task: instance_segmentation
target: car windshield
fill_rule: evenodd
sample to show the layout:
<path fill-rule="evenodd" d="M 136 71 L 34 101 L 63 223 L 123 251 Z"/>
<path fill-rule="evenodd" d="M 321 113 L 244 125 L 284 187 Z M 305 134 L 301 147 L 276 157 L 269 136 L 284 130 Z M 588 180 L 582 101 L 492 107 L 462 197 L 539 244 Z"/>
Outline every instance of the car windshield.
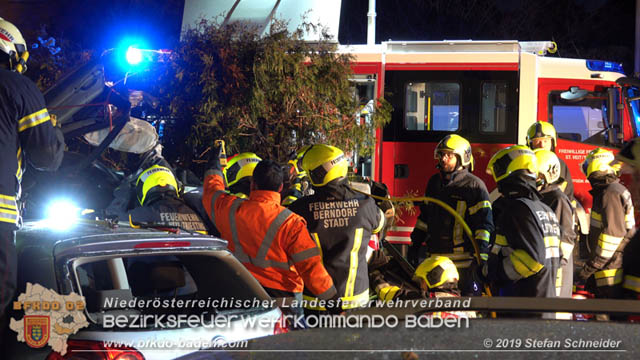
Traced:
<path fill-rule="evenodd" d="M 89 318 L 98 324 L 102 324 L 106 314 L 131 315 L 189 315 L 206 316 L 205 321 L 221 313 L 235 313 L 245 311 L 265 310 L 270 308 L 269 298 L 250 277 L 249 273 L 245 271 L 229 257 L 193 254 L 160 255 L 151 254 L 145 255 L 102 258 L 96 260 L 88 259 L 76 259 L 75 270 L 76 280 L 86 301 Z"/>

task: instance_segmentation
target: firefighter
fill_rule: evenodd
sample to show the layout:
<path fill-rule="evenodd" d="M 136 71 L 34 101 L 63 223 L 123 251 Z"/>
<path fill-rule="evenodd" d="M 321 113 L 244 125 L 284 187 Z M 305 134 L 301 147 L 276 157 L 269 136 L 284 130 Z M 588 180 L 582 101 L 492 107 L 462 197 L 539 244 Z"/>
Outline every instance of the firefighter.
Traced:
<path fill-rule="evenodd" d="M 440 171 L 429 179 L 424 195 L 444 201 L 461 215 L 472 231 L 480 249 L 482 260 L 486 261 L 488 257 L 490 235 L 494 228 L 489 195 L 484 182 L 470 172 L 473 170 L 473 160 L 470 142 L 456 134 L 447 136 L 438 143 L 434 152 L 434 157 L 437 161 L 437 167 Z M 420 205 L 420 214 L 411 236 L 412 244 L 409 250 L 409 260 L 415 265 L 419 264 L 419 258 L 437 254 L 449 257 L 456 265 L 461 276 L 460 287 L 464 295 L 479 295 L 480 291 L 478 285 L 473 278 L 475 272 L 474 247 L 464 233 L 462 224 L 438 204 L 428 203 Z M 421 246 L 426 243 L 426 254 Z"/>
<path fill-rule="evenodd" d="M 251 177 L 256 166 L 262 159 L 254 153 L 244 152 L 237 155 L 231 158 L 223 170 L 223 175 L 230 193 L 238 197 L 245 199 L 249 198 L 250 191 Z"/>
<path fill-rule="evenodd" d="M 430 298 L 439 297 L 459 297 L 461 292 L 458 287 L 459 275 L 457 267 L 448 257 L 442 256 L 430 256 L 416 268 L 413 279 L 420 284 L 422 291 L 428 293 Z M 475 318 L 476 314 L 475 311 L 440 311 L 429 314 L 429 316 L 447 318 L 456 318 L 460 317 Z"/>
<path fill-rule="evenodd" d="M 614 154 L 608 150 L 600 148 L 596 148 L 589 153 L 582 165 L 582 169 L 592 187 L 591 194 L 593 198 L 587 247 L 589 251 L 589 258 L 580 271 L 578 268 L 574 281 L 579 285 L 583 285 L 589 279 L 586 284 L 588 289 L 593 291 L 597 298 L 621 298 L 622 292 L 623 272 L 622 274 L 623 253 L 628 242 L 633 235 L 635 227 L 634 210 L 630 193 L 625 186 L 619 182 Z"/>
<path fill-rule="evenodd" d="M 302 169 L 307 172 L 314 190 L 314 194 L 300 199 L 290 205 L 289 209 L 306 219 L 308 228 L 319 247 L 325 267 L 332 278 L 341 297 L 344 309 L 351 309 L 365 305 L 368 301 L 369 282 L 366 259 L 367 243 L 373 234 L 380 232 L 384 224 L 384 216 L 381 209 L 377 207 L 374 200 L 351 189 L 347 181 L 348 162 L 344 152 L 333 146 L 318 144 L 310 147 L 305 153 L 302 159 Z M 306 289 L 307 310 L 323 311 L 321 307 L 310 305 L 314 300 Z"/>
<path fill-rule="evenodd" d="M 530 126 L 527 132 L 527 145 L 532 149 L 536 149 L 540 148 L 555 152 L 557 147 L 557 134 L 555 128 L 551 123 L 538 121 Z M 576 205 L 574 195 L 574 187 L 571 175 L 567 165 L 564 160 L 558 157 L 561 166 L 560 173 L 560 177 L 564 180 L 558 184 L 561 189 L 567 196 L 570 200 L 574 208 Z"/>
<path fill-rule="evenodd" d="M 62 160 L 64 148 L 64 141 L 61 130 L 55 127 L 46 108 L 44 98 L 34 83 L 22 75 L 27 69 L 26 62 L 29 56 L 27 45 L 19 30 L 11 23 L 0 17 L 0 127 L 2 131 L 0 146 L 0 241 L 0 345 L 2 345 L 2 332 L 5 328 L 5 309 L 13 297 L 16 286 L 16 270 L 17 264 L 15 243 L 15 231 L 21 223 L 20 213 L 17 202 L 21 193 L 20 182 L 27 163 L 31 164 L 37 170 L 54 171 L 58 168 Z"/>
<path fill-rule="evenodd" d="M 369 281 L 372 292 L 376 294 L 378 298 L 383 301 L 391 301 L 395 299 L 410 299 L 425 298 L 424 292 L 415 284 L 402 266 L 397 259 L 387 256 L 381 248 L 372 252 L 371 256 L 368 260 Z"/>
<path fill-rule="evenodd" d="M 321 253 L 309 233 L 304 218 L 281 206 L 280 193 L 284 181 L 281 166 L 270 160 L 261 160 L 254 169 L 250 184 L 251 191 L 247 200 L 224 192 L 224 184 L 217 151 L 213 151 L 209 161 L 209 169 L 205 174 L 203 194 L 203 205 L 223 238 L 228 240 L 229 249 L 263 286 L 269 295 L 278 300 L 280 305 L 296 315 L 302 315 L 302 295 L 303 287 L 322 300 L 331 309 L 340 311 L 339 300 L 333 281 L 322 263 Z"/>
<path fill-rule="evenodd" d="M 294 202 L 296 200 L 304 196 L 309 195 L 312 193 L 306 172 L 302 170 L 300 161 L 306 151 L 312 145 L 308 145 L 291 154 L 290 159 L 288 163 L 289 167 L 289 187 L 284 191 L 282 205 L 287 206 Z"/>
<path fill-rule="evenodd" d="M 181 199 L 178 190 L 178 184 L 172 170 L 167 166 L 153 165 L 141 172 L 135 183 L 136 199 L 138 206 L 128 211 L 122 208 L 115 212 L 113 207 L 109 207 L 109 215 L 116 215 L 122 221 L 131 221 L 133 225 L 138 225 L 158 227 L 177 228 L 198 233 L 207 234 L 207 228 L 200 216 Z"/>
<path fill-rule="evenodd" d="M 573 250 L 577 236 L 574 230 L 573 209 L 569 200 L 559 186 L 563 181 L 560 175 L 560 170 L 561 166 L 557 155 L 551 151 L 539 148 L 534 151 L 537 161 L 539 171 L 537 180 L 538 188 L 543 202 L 553 210 L 560 226 L 561 234 L 560 240 L 561 260 L 561 267 L 556 285 L 556 292 L 559 297 L 572 297 L 573 275 Z"/>
<path fill-rule="evenodd" d="M 482 269 L 482 276 L 501 290 L 500 294 L 504 296 L 539 297 L 556 297 L 555 285 L 559 264 L 560 227 L 553 211 L 541 201 L 541 197 L 536 188 L 537 160 L 532 150 L 525 146 L 515 145 L 499 151 L 489 160 L 487 170 L 493 177 L 502 196 L 493 203 L 493 212 L 496 229 L 492 237 L 492 247 L 489 261 Z"/>
<path fill-rule="evenodd" d="M 623 257 L 623 270 L 624 278 L 622 286 L 623 288 L 623 297 L 631 299 L 640 299 L 640 261 L 637 260 L 640 258 L 640 232 L 636 232 L 627 245 L 624 250 Z M 631 187 L 634 191 L 634 195 L 639 196 L 638 191 L 639 189 L 637 185 L 640 181 L 640 138 L 636 138 L 629 142 L 616 156 L 617 160 L 622 161 L 630 171 L 632 175 L 633 181 L 636 186 Z"/>

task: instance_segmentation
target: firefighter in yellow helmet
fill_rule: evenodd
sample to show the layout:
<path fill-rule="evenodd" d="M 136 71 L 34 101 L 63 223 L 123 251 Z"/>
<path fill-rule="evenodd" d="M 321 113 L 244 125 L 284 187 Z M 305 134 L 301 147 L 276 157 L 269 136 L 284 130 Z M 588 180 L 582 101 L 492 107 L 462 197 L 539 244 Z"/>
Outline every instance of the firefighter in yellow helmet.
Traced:
<path fill-rule="evenodd" d="M 21 181 L 28 162 L 34 170 L 56 171 L 62 162 L 64 147 L 64 138 L 60 129 L 54 127 L 44 101 L 43 96 L 34 83 L 23 75 L 27 68 L 26 63 L 29 55 L 27 45 L 20 31 L 10 22 L 0 18 L 0 130 L 0 209 L 0 324 L 4 324 L 4 309 L 12 299 L 16 287 L 17 265 L 15 242 L 15 231 L 21 223 L 18 202 L 21 191 Z M 3 341 L 0 335 L 0 348 Z"/>
<path fill-rule="evenodd" d="M 380 232 L 384 224 L 384 216 L 373 199 L 352 190 L 349 186 L 347 177 L 348 161 L 342 150 L 328 145 L 318 144 L 310 147 L 301 159 L 301 168 L 307 172 L 314 190 L 314 194 L 299 199 L 289 206 L 290 210 L 302 216 L 307 222 L 308 229 L 320 248 L 324 265 L 331 276 L 343 302 L 343 309 L 360 307 L 368 302 L 369 281 L 366 260 L 367 244 L 372 234 Z M 313 304 L 313 299 L 305 288 L 305 298 L 312 302 L 307 303 L 307 310 L 323 310 Z"/>
<path fill-rule="evenodd" d="M 448 257 L 442 256 L 430 256 L 419 265 L 416 269 L 413 278 L 414 281 L 420 284 L 422 291 L 427 292 L 430 297 L 460 297 L 460 291 L 458 287 L 459 275 L 457 267 Z M 475 318 L 477 314 L 473 311 L 441 311 L 429 314 L 429 316 L 446 318 L 451 317 L 462 317 Z"/>
<path fill-rule="evenodd" d="M 622 286 L 623 290 L 623 297 L 627 298 L 640 300 L 640 261 L 637 260 L 640 258 L 640 232 L 636 232 L 624 249 L 623 256 L 623 270 L 624 278 Z M 632 174 L 633 183 L 630 187 L 636 197 L 640 195 L 639 191 L 640 177 L 640 138 L 635 138 L 626 144 L 624 148 L 617 154 L 616 159 L 625 164 L 625 169 Z"/>
<path fill-rule="evenodd" d="M 471 173 L 473 169 L 473 157 L 470 143 L 461 136 L 453 134 L 445 137 L 437 144 L 434 154 L 439 171 L 430 178 L 426 187 L 425 196 L 439 199 L 458 211 L 470 228 L 480 248 L 481 256 L 485 262 L 488 258 L 490 234 L 494 231 L 493 219 L 488 191 L 483 181 Z M 460 287 L 464 296 L 480 295 L 480 288 L 473 278 L 475 272 L 474 247 L 464 232 L 462 224 L 440 206 L 432 203 L 425 203 L 420 206 L 420 214 L 411 236 L 412 244 L 409 250 L 409 261 L 415 265 L 419 263 L 420 259 L 432 255 L 448 256 L 456 265 L 461 276 Z"/>
<path fill-rule="evenodd" d="M 574 230 L 573 209 L 569 200 L 565 193 L 560 189 L 559 185 L 563 180 L 560 175 L 560 163 L 556 154 L 549 150 L 539 148 L 534 151 L 537 161 L 539 172 L 537 182 L 539 192 L 542 197 L 542 201 L 553 210 L 559 223 L 561 232 L 560 242 L 561 258 L 561 267 L 556 285 L 557 295 L 561 297 L 572 297 L 573 275 L 573 249 L 575 245 L 577 236 Z"/>
<path fill-rule="evenodd" d="M 308 145 L 291 154 L 288 162 L 289 168 L 289 186 L 282 196 L 282 206 L 288 206 L 296 200 L 306 195 L 310 195 L 312 192 L 306 172 L 301 167 L 301 160 L 304 154 L 312 145 Z"/>
<path fill-rule="evenodd" d="M 534 150 L 540 148 L 555 152 L 557 147 L 557 133 L 552 123 L 539 121 L 531 125 L 527 131 L 527 135 L 526 140 L 529 147 Z M 558 157 L 560 164 L 560 176 L 562 180 L 558 185 L 567 196 L 575 207 L 574 191 L 574 187 L 571 175 L 567 165 L 564 160 Z"/>
<path fill-rule="evenodd" d="M 244 152 L 237 155 L 231 158 L 223 170 L 223 175 L 226 182 L 228 191 L 235 196 L 245 199 L 249 197 L 250 191 L 251 178 L 254 170 L 257 165 L 262 159 L 254 153 Z"/>
<path fill-rule="evenodd" d="M 487 171 L 492 175 L 502 196 L 493 203 L 493 213 L 496 227 L 488 265 L 482 269 L 482 275 L 499 288 L 499 294 L 505 296 L 556 297 L 555 285 L 559 264 L 560 252 L 559 248 L 560 228 L 554 212 L 541 201 L 541 196 L 535 187 L 538 170 L 537 160 L 533 151 L 526 146 L 516 145 L 498 151 L 489 161 Z"/>
<path fill-rule="evenodd" d="M 121 202 L 116 198 L 106 210 L 108 215 L 116 216 L 119 221 L 127 222 L 131 221 L 132 224 L 153 227 L 175 228 L 193 232 L 207 233 L 206 225 L 200 216 L 190 207 L 186 204 L 179 194 L 179 187 L 173 172 L 162 158 L 158 163 L 151 165 L 139 173 L 133 185 L 133 190 L 135 194 L 135 206 L 131 209 L 127 209 L 128 202 Z"/>
<path fill-rule="evenodd" d="M 605 298 L 621 298 L 622 292 L 623 272 L 622 274 L 623 253 L 635 230 L 634 209 L 630 193 L 625 186 L 620 183 L 618 175 L 619 168 L 611 151 L 597 147 L 589 153 L 582 165 L 582 169 L 590 183 L 592 188 L 590 192 L 593 198 L 588 239 L 589 258 L 582 269 L 577 269 L 574 280 L 578 285 L 582 285 L 589 279 L 586 286 L 595 293 L 596 297 Z"/>

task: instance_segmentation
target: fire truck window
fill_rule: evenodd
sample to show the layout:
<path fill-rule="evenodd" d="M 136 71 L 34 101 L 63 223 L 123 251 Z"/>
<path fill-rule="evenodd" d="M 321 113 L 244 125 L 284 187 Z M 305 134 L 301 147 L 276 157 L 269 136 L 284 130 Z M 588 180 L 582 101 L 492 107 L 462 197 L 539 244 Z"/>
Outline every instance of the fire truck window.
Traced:
<path fill-rule="evenodd" d="M 606 127 L 606 99 L 595 94 L 576 102 L 572 102 L 563 100 L 558 93 L 550 93 L 550 118 L 557 132 L 558 137 L 569 140 L 588 143 L 598 144 L 603 143 L 606 132 L 603 131 Z"/>
<path fill-rule="evenodd" d="M 480 133 L 501 134 L 506 133 L 507 127 L 507 83 L 503 81 L 504 82 L 484 82 L 482 85 L 482 102 L 480 126 Z"/>
<path fill-rule="evenodd" d="M 423 131 L 455 131 L 459 129 L 460 95 L 460 86 L 458 83 L 436 82 L 412 82 L 405 85 L 405 108 L 404 125 L 406 130 Z"/>

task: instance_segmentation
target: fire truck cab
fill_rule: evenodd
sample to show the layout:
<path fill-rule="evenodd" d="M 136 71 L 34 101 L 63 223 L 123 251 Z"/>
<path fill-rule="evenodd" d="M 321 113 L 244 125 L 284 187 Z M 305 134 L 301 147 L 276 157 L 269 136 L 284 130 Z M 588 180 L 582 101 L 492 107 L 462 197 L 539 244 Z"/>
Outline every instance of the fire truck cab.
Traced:
<path fill-rule="evenodd" d="M 497 196 L 495 183 L 485 170 L 490 157 L 502 148 L 515 144 L 526 144 L 526 130 L 536 121 L 551 121 L 559 134 L 555 153 L 567 163 L 573 178 L 575 197 L 587 211 L 591 206 L 590 186 L 580 168 L 580 164 L 591 150 L 599 146 L 614 150 L 630 139 L 637 136 L 640 128 L 640 107 L 635 80 L 626 78 L 619 63 L 544 56 L 549 52 L 555 52 L 556 46 L 554 42 L 468 41 L 409 42 L 391 41 L 375 45 L 340 46 L 340 51 L 354 55 L 354 82 L 362 104 L 383 96 L 393 105 L 392 120 L 382 129 L 376 130 L 376 144 L 374 156 L 357 164 L 360 173 L 387 184 L 392 196 L 422 195 L 429 177 L 437 171 L 433 154 L 436 145 L 446 134 L 457 133 L 471 142 L 475 161 L 474 174 L 484 180 L 490 192 Z M 387 237 L 391 243 L 408 244 L 417 215 L 403 214 L 403 222 L 392 228 Z M 588 225 L 582 224 L 582 232 L 588 231 Z"/>

